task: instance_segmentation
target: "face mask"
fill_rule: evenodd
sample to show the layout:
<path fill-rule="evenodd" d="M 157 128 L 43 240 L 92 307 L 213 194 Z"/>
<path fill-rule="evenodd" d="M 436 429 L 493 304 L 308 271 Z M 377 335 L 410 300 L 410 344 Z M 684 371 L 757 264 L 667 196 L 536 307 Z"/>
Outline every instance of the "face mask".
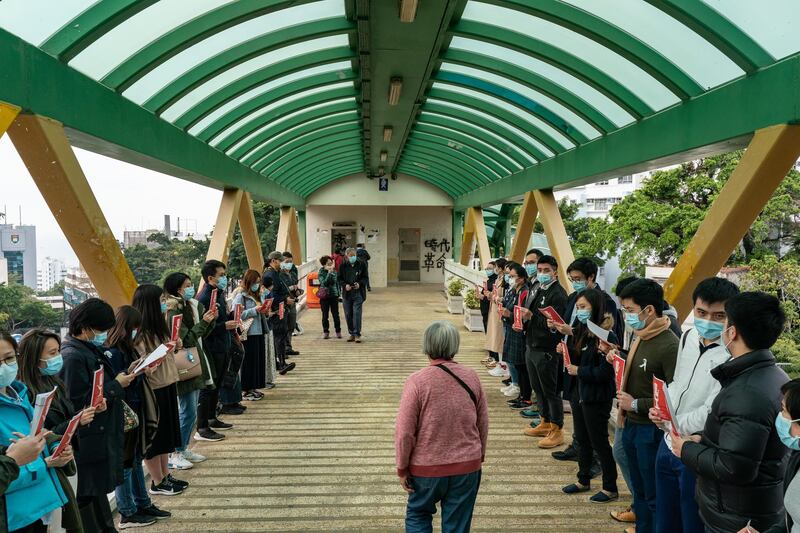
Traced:
<path fill-rule="evenodd" d="M 271 291 L 269 290 L 265 290 L 262 294 L 262 300 L 266 300 L 267 299 L 271 296 Z"/>
<path fill-rule="evenodd" d="M 505 282 L 507 285 L 511 285 L 511 279 L 510 275 L 506 274 L 504 277 Z"/>
<path fill-rule="evenodd" d="M 227 277 L 223 275 L 223 276 L 219 277 L 217 281 L 217 288 L 220 290 L 225 290 L 226 287 L 228 282 Z"/>
<path fill-rule="evenodd" d="M 161 312 L 162 314 L 166 313 L 167 309 L 167 305 L 166 302 L 161 302 L 160 305 Z"/>
<path fill-rule="evenodd" d="M 643 329 L 646 325 L 645 321 L 644 321 L 639 318 L 640 313 L 625 313 L 625 319 L 626 323 L 634 330 L 639 330 Z"/>
<path fill-rule="evenodd" d="M 723 337 L 724 333 L 730 329 L 730 326 L 729 328 L 722 331 L 720 335 L 720 340 L 723 344 L 723 348 L 726 353 L 728 357 L 732 357 L 732 355 L 729 349 L 729 346 L 732 342 L 732 340 L 726 342 L 724 338 Z"/>
<path fill-rule="evenodd" d="M 91 343 L 99 347 L 104 345 L 105 344 L 107 340 L 108 334 L 107 332 L 104 332 L 100 333 L 95 333 L 95 334 L 94 338 L 90 340 Z"/>
<path fill-rule="evenodd" d="M 47 376 L 51 376 L 57 374 L 61 369 L 63 365 L 63 359 L 61 354 L 57 354 L 57 355 L 51 358 L 46 360 L 46 367 L 40 369 L 42 374 Z"/>
<path fill-rule="evenodd" d="M 699 318 L 695 318 L 695 327 L 701 338 L 708 340 L 718 339 L 723 331 L 724 325 L 721 323 Z"/>
<path fill-rule="evenodd" d="M 0 387 L 9 387 L 16 378 L 18 370 L 18 365 L 16 362 L 12 364 L 0 364 Z"/>
<path fill-rule="evenodd" d="M 493 269 L 485 269 L 484 272 L 487 276 L 490 276 L 494 274 L 495 273 Z"/>
<path fill-rule="evenodd" d="M 546 285 L 549 284 L 552 280 L 552 275 L 548 274 L 541 273 L 537 275 L 538 282 L 539 281 L 542 285 Z"/>
<path fill-rule="evenodd" d="M 526 264 L 528 265 L 524 265 L 524 267 L 529 277 L 533 277 L 536 275 L 537 269 L 536 265 L 534 264 Z"/>
<path fill-rule="evenodd" d="M 581 292 L 587 288 L 587 282 L 585 281 L 572 281 L 572 285 L 573 289 L 577 292 Z"/>
<path fill-rule="evenodd" d="M 351 264 L 354 264 L 356 262 L 357 258 L 355 255 L 353 256 L 349 256 L 348 259 Z"/>
<path fill-rule="evenodd" d="M 259 283 L 255 283 L 250 286 L 251 292 L 256 293 L 258 292 L 260 285 Z"/>
<path fill-rule="evenodd" d="M 185 300 L 189 300 L 193 298 L 195 295 L 195 287 L 191 286 L 184 289 L 183 297 Z"/>
<path fill-rule="evenodd" d="M 137 329 L 133 329 L 131 333 L 131 340 L 134 340 L 136 337 L 138 333 L 138 331 Z"/>
<path fill-rule="evenodd" d="M 791 436 L 791 425 L 796 422 L 800 422 L 800 419 L 790 420 L 786 419 L 780 411 L 776 417 L 775 424 L 776 430 L 778 435 L 785 446 L 793 450 L 800 450 L 800 437 Z"/>
<path fill-rule="evenodd" d="M 591 318 L 592 310 L 580 309 L 576 311 L 576 317 L 581 323 L 586 324 L 589 319 Z"/>

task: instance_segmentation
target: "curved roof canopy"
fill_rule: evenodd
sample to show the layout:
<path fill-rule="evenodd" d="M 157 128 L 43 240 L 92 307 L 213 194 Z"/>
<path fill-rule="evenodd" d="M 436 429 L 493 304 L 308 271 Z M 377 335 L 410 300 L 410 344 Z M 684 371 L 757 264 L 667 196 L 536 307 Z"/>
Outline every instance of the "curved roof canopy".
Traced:
<path fill-rule="evenodd" d="M 799 120 L 800 11 L 793 0 L 420 0 L 413 22 L 401 22 L 397 8 L 408 1 L 322 0 L 5 0 L 0 3 L 0 99 L 65 123 L 75 144 L 204 183 L 239 186 L 263 198 L 294 205 L 326 183 L 359 171 L 372 175 L 400 171 L 425 179 L 455 198 L 457 206 L 493 203 L 531 189 L 577 183 L 742 144 L 756 128 Z"/>

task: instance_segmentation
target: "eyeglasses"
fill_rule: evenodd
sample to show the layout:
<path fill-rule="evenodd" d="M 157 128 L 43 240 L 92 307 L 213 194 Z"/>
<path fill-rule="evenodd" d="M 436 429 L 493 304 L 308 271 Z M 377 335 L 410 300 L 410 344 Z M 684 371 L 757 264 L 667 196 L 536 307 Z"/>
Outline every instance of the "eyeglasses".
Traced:
<path fill-rule="evenodd" d="M 2 357 L 4 358 L 0 359 L 0 364 L 11 365 L 16 364 L 17 362 L 17 356 L 18 355 L 14 354 L 13 355 Z"/>

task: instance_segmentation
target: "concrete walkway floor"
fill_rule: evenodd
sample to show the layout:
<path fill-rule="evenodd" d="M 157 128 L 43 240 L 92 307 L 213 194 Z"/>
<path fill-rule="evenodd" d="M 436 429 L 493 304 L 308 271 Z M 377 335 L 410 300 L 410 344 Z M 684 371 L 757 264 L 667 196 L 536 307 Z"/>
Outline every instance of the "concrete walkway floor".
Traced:
<path fill-rule="evenodd" d="M 549 452 L 537 449 L 536 440 L 521 434 L 527 422 L 506 406 L 499 379 L 489 377 L 478 362 L 485 356 L 482 333 L 469 333 L 463 328 L 461 315 L 448 315 L 442 285 L 401 285 L 370 292 L 365 307 L 362 345 L 334 339 L 321 340 L 320 310 L 308 310 L 300 317 L 306 333 L 294 339 L 297 369 L 279 380 L 277 386 L 259 402 L 248 402 L 246 415 L 223 417 L 235 426 L 221 443 L 199 443 L 193 448 L 209 460 L 176 475 L 192 484 L 182 496 L 153 498 L 157 505 L 172 512 L 174 517 L 142 530 L 153 532 L 303 531 L 390 532 L 402 531 L 406 497 L 395 476 L 393 437 L 394 419 L 404 379 L 428 362 L 420 349 L 422 331 L 432 320 L 451 319 L 462 332 L 462 349 L 456 360 L 479 371 L 490 402 L 490 438 L 481 491 L 476 505 L 473 531 L 522 532 L 620 532 L 625 528 L 608 517 L 609 511 L 626 505 L 630 497 L 626 490 L 621 501 L 607 506 L 588 503 L 586 494 L 571 496 L 561 494 L 561 487 L 574 481 L 578 463 L 553 461 Z M 571 433 L 571 417 L 567 417 L 567 434 Z M 592 487 L 599 489 L 599 478 Z"/>

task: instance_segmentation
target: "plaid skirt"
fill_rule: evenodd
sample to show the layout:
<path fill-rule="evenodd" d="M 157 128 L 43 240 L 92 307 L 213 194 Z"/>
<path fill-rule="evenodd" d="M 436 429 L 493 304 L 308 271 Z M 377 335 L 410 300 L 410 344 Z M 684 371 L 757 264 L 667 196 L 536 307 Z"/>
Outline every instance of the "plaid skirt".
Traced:
<path fill-rule="evenodd" d="M 504 323 L 505 330 L 503 350 L 503 360 L 510 364 L 525 364 L 526 345 L 524 332 L 512 330 L 512 323 Z"/>

